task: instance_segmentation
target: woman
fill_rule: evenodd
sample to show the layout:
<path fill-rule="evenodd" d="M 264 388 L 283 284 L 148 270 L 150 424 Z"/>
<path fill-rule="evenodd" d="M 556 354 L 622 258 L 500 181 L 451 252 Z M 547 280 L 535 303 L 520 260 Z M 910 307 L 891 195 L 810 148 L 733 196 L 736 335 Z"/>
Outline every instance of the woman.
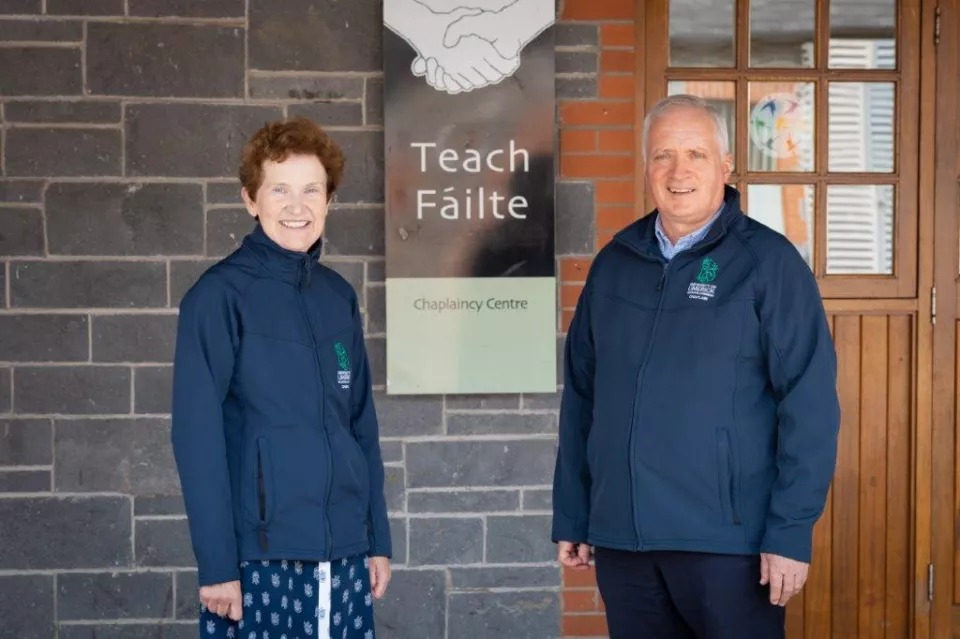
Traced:
<path fill-rule="evenodd" d="M 328 208 L 343 173 L 343 152 L 322 129 L 305 118 L 265 125 L 244 147 L 240 172 L 243 200 L 258 223 L 236 251 L 206 271 L 181 301 L 175 357 L 172 420 L 172 442 L 183 491 L 200 586 L 201 636 L 273 639 L 288 637 L 373 638 L 372 597 L 382 598 L 390 577 L 391 540 L 383 491 L 384 476 L 371 383 L 357 294 L 342 277 L 318 263 Z"/>

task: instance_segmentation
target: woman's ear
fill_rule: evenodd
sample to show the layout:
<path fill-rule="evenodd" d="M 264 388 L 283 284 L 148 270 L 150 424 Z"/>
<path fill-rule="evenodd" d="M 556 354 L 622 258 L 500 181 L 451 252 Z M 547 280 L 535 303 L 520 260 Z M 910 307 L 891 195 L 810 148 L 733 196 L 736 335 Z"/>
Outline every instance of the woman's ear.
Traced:
<path fill-rule="evenodd" d="M 242 198 L 248 212 L 253 218 L 258 220 L 258 216 L 257 207 L 255 202 L 250 196 L 245 186 L 241 190 Z"/>

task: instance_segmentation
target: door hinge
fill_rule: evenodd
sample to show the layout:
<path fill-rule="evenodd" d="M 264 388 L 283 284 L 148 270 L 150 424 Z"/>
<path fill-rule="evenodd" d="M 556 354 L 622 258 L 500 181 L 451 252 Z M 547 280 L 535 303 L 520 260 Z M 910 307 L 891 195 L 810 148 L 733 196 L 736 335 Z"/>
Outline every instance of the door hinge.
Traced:
<path fill-rule="evenodd" d="M 937 292 L 936 287 L 932 287 L 931 292 L 931 323 L 936 325 L 937 313 Z"/>
<path fill-rule="evenodd" d="M 934 34 L 934 44 L 938 46 L 940 41 L 941 25 L 941 8 L 938 6 L 935 11 Z"/>
<path fill-rule="evenodd" d="M 931 562 L 928 566 L 928 572 L 927 595 L 928 601 L 932 602 L 934 594 L 934 566 Z"/>

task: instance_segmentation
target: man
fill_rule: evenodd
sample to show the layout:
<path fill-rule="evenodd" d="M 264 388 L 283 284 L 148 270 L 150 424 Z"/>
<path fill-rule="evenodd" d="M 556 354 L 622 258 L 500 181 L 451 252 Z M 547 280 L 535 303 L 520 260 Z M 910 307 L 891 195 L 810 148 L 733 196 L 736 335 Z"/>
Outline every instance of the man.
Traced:
<path fill-rule="evenodd" d="M 813 528 L 821 514 L 835 467 L 839 420 L 835 352 L 815 278 L 795 248 L 783 236 L 742 214 L 738 191 L 725 185 L 732 165 L 724 124 L 699 98 L 675 95 L 658 103 L 644 123 L 645 176 L 657 210 L 622 230 L 595 258 L 568 333 L 565 350 L 565 378 L 554 489 L 553 541 L 558 542 L 560 563 L 572 569 L 586 569 L 594 546 L 598 586 L 606 607 L 610 639 L 773 639 L 784 636 L 784 606 L 804 585 L 810 560 Z"/>

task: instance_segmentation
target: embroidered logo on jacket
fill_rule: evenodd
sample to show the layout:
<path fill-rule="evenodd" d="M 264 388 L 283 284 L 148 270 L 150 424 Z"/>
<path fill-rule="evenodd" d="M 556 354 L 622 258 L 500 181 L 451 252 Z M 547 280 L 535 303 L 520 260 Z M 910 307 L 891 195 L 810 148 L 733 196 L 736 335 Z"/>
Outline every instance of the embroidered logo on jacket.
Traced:
<path fill-rule="evenodd" d="M 717 275 L 718 267 L 717 263 L 709 257 L 705 257 L 701 263 L 701 268 L 696 278 L 696 281 L 702 284 L 706 284 L 712 282 Z"/>
<path fill-rule="evenodd" d="M 689 284 L 687 292 L 689 299 L 695 299 L 705 301 L 715 297 L 716 285 L 711 283 L 716 278 L 719 267 L 717 263 L 709 257 L 705 257 L 701 263 L 700 270 L 694 281 Z"/>
<path fill-rule="evenodd" d="M 351 380 L 351 374 L 349 358 L 346 348 L 341 342 L 337 342 L 333 345 L 337 357 L 339 370 L 337 372 L 337 379 L 338 383 L 342 389 L 349 389 Z"/>

